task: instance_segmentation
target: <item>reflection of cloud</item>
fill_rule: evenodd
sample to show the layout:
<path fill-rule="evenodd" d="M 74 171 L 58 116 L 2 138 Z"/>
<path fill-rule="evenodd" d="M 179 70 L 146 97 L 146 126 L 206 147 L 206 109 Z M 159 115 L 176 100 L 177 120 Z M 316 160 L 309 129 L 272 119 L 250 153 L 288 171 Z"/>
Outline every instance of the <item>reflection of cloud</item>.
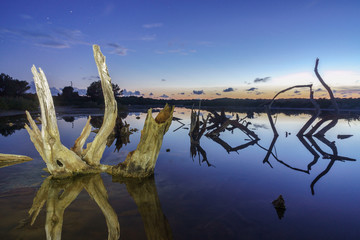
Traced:
<path fill-rule="evenodd" d="M 205 94 L 203 90 L 193 90 L 193 94 L 198 95 Z"/>
<path fill-rule="evenodd" d="M 159 97 L 161 98 L 169 98 L 169 96 L 165 94 L 164 94 Z"/>
<path fill-rule="evenodd" d="M 128 91 L 125 89 L 123 89 L 123 91 L 122 95 L 125 96 L 140 96 L 143 94 L 139 93 L 141 92 L 136 90 L 134 92 L 130 91 Z"/>
<path fill-rule="evenodd" d="M 128 49 L 119 45 L 115 43 L 110 43 L 107 45 L 113 48 L 113 52 L 111 53 L 122 56 L 126 56 L 128 51 Z"/>
<path fill-rule="evenodd" d="M 246 90 L 247 91 L 254 91 L 258 89 L 258 88 L 253 87 Z"/>
<path fill-rule="evenodd" d="M 231 87 L 228 88 L 223 90 L 223 92 L 231 92 L 235 90 Z"/>
<path fill-rule="evenodd" d="M 254 81 L 254 83 L 263 82 L 268 82 L 266 81 L 270 80 L 271 77 L 265 77 L 263 78 L 256 78 Z"/>
<path fill-rule="evenodd" d="M 163 23 L 150 23 L 148 24 L 143 24 L 142 27 L 145 28 L 149 29 L 154 28 L 158 28 L 163 26 Z"/>

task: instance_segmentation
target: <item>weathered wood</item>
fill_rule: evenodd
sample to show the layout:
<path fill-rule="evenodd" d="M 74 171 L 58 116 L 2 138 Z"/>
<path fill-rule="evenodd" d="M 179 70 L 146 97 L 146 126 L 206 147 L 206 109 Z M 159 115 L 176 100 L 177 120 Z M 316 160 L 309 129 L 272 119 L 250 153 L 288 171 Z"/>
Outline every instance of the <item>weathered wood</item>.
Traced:
<path fill-rule="evenodd" d="M 318 59 L 317 57 L 316 61 L 314 71 L 317 77 L 320 82 L 324 87 L 327 91 L 330 97 L 330 99 L 335 110 L 335 114 L 339 114 L 339 108 L 335 98 L 331 89 L 325 82 L 322 78 L 320 74 L 318 72 L 319 57 Z"/>
<path fill-rule="evenodd" d="M 105 149 L 107 139 L 113 130 L 116 123 L 117 113 L 117 103 L 115 99 L 111 82 L 111 78 L 110 78 L 105 60 L 106 60 L 105 56 L 101 52 L 99 46 L 95 45 L 93 47 L 95 62 L 96 62 L 101 82 L 105 104 L 105 108 L 104 119 L 103 123 L 100 129 L 92 143 L 89 143 L 83 153 L 83 160 L 84 160 L 91 165 L 100 165 L 100 160 Z"/>
<path fill-rule="evenodd" d="M 33 159 L 27 156 L 21 155 L 8 154 L 4 154 L 0 153 L 0 168 L 9 166 L 25 162 L 33 160 Z"/>
<path fill-rule="evenodd" d="M 30 137 L 36 148 L 45 162 L 50 173 L 54 175 L 63 176 L 69 176 L 86 170 L 90 170 L 90 167 L 77 155 L 72 151 L 67 148 L 61 143 L 59 131 L 58 131 L 56 115 L 52 97 L 45 74 L 40 68 L 39 73 L 33 65 L 32 70 L 38 98 L 40 104 L 42 128 L 40 132 L 35 123 L 28 112 L 27 115 L 31 128 L 27 125 L 25 125 Z"/>
<path fill-rule="evenodd" d="M 170 107 L 167 103 L 166 106 L 159 113 L 155 119 L 152 116 L 152 109 L 150 108 L 147 114 L 143 129 L 141 132 L 141 136 L 140 141 L 136 149 L 128 154 L 124 162 L 117 165 L 107 170 L 107 172 L 113 175 L 121 175 L 125 177 L 144 177 L 152 175 L 154 172 L 155 165 L 161 148 L 164 134 L 168 131 L 172 121 L 174 106 Z"/>

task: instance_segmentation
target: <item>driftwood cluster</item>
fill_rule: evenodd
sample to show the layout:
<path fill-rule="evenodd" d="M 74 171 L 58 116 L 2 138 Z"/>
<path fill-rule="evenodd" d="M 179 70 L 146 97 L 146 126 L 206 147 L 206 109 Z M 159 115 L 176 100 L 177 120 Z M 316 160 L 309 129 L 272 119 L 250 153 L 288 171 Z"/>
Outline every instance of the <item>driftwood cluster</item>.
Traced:
<path fill-rule="evenodd" d="M 93 141 L 84 146 L 91 131 L 90 116 L 80 135 L 75 142 L 73 147 L 69 149 L 62 144 L 57 124 L 56 114 L 52 97 L 45 74 L 41 69 L 37 70 L 33 65 L 32 70 L 41 112 L 41 131 L 38 127 L 37 124 L 32 118 L 29 112 L 26 112 L 29 124 L 24 125 L 29 134 L 32 142 L 46 164 L 48 171 L 55 177 L 64 177 L 73 176 L 80 173 L 90 173 L 105 172 L 115 175 L 120 175 L 126 177 L 146 177 L 153 174 L 156 162 L 162 143 L 163 137 L 171 125 L 174 108 L 167 105 L 161 110 L 154 120 L 151 108 L 148 111 L 143 130 L 141 132 L 141 138 L 136 150 L 130 152 L 125 161 L 115 166 L 110 166 L 102 164 L 100 162 L 107 143 L 113 134 L 117 119 L 117 104 L 113 92 L 110 78 L 104 56 L 101 52 L 99 46 L 95 45 L 93 47 L 95 61 L 99 72 L 105 103 L 105 107 L 104 120 Z M 128 130 L 128 126 L 124 125 L 124 131 Z M 23 160 L 29 160 L 24 157 Z"/>

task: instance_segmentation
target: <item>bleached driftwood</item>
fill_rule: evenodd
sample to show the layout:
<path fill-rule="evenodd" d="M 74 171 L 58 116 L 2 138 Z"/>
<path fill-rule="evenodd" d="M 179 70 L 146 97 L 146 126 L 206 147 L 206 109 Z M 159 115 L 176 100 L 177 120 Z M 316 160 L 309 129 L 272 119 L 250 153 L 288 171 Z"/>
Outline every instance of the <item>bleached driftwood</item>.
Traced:
<path fill-rule="evenodd" d="M 25 162 L 33 160 L 33 159 L 27 156 L 21 155 L 8 154 L 4 154 L 0 153 L 0 168 L 10 166 L 16 164 Z"/>
<path fill-rule="evenodd" d="M 30 137 L 36 148 L 45 162 L 50 173 L 57 176 L 67 176 L 82 172 L 95 172 L 101 170 L 100 161 L 106 145 L 106 140 L 108 136 L 114 128 L 117 115 L 117 104 L 112 90 L 111 79 L 109 76 L 104 57 L 101 52 L 99 46 L 95 45 L 93 47 L 95 61 L 97 65 L 100 77 L 105 100 L 105 115 L 103 124 L 93 142 L 88 144 L 84 151 L 82 148 L 91 130 L 90 117 L 80 136 L 76 141 L 74 146 L 71 150 L 65 147 L 61 142 L 57 124 L 56 115 L 52 97 L 45 74 L 40 68 L 38 73 L 34 65 L 32 68 L 37 94 L 40 101 L 42 129 L 40 131 L 28 112 L 26 112 L 31 128 L 27 125 L 25 125 Z"/>
<path fill-rule="evenodd" d="M 145 177 L 153 174 L 155 166 L 162 144 L 164 134 L 167 132 L 171 124 L 173 116 L 174 106 L 170 107 L 167 103 L 166 106 L 158 114 L 155 119 L 152 116 L 152 109 L 150 108 L 147 114 L 143 129 L 141 132 L 141 138 L 136 150 L 133 151 L 128 154 L 124 162 L 117 165 L 109 169 L 108 172 L 113 175 L 120 175 L 126 177 Z"/>
<path fill-rule="evenodd" d="M 112 87 L 111 81 L 105 61 L 105 58 L 101 52 L 99 46 L 95 45 L 93 47 L 95 60 L 101 80 L 101 84 L 105 101 L 105 111 L 103 123 L 94 140 L 84 149 L 83 147 L 91 131 L 90 117 L 75 144 L 71 149 L 66 148 L 61 142 L 57 124 L 55 108 L 46 77 L 44 73 L 40 68 L 38 73 L 34 65 L 32 70 L 37 93 L 40 102 L 42 127 L 41 132 L 28 112 L 26 112 L 30 126 L 25 126 L 29 134 L 31 139 L 47 166 L 49 172 L 54 176 L 58 177 L 71 176 L 80 173 L 86 173 L 106 171 L 111 174 L 120 175 L 127 177 L 141 177 L 153 174 L 157 158 L 162 144 L 163 136 L 171 125 L 174 108 L 166 105 L 154 120 L 152 116 L 152 110 L 149 109 L 142 134 L 140 142 L 136 150 L 130 153 L 124 162 L 116 166 L 109 166 L 100 164 L 101 158 L 105 149 L 108 138 L 112 132 L 116 123 L 117 113 L 117 106 Z"/>

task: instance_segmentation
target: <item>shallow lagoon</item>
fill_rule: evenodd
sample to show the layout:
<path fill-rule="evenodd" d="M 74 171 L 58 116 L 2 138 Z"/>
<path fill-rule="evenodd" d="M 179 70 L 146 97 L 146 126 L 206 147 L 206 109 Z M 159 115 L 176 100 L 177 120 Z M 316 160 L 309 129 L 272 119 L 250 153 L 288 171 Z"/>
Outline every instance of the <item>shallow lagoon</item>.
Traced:
<path fill-rule="evenodd" d="M 95 183 L 106 189 L 110 206 L 114 209 L 120 224 L 120 239 L 157 239 L 161 238 L 188 239 L 358 239 L 360 235 L 359 209 L 360 193 L 359 189 L 360 175 L 359 156 L 360 124 L 358 120 L 341 119 L 325 136 L 327 141 L 314 138 L 315 143 L 304 139 L 320 157 L 316 160 L 314 156 L 295 135 L 310 116 L 306 114 L 292 115 L 276 114 L 276 127 L 280 135 L 277 139 L 267 162 L 263 163 L 273 139 L 273 134 L 266 115 L 255 113 L 253 119 L 246 119 L 251 123 L 248 127 L 260 137 L 258 144 L 251 145 L 236 152 L 229 152 L 216 142 L 203 135 L 199 144 L 206 153 L 208 162 L 204 161 L 202 156 L 192 157 L 190 151 L 190 139 L 188 135 L 190 120 L 190 109 L 176 108 L 174 116 L 182 120 L 173 122 L 165 137 L 155 170 L 155 177 L 142 183 L 128 182 L 113 178 L 107 174 L 95 175 L 69 183 L 58 183 L 60 187 L 64 184 L 71 190 L 80 184 L 77 197 L 65 208 L 62 230 L 62 239 L 107 239 L 108 229 L 104 215 L 91 194 L 90 185 Z M 0 152 L 27 155 L 35 159 L 30 162 L 0 168 L 0 239 L 45 239 L 46 203 L 31 227 L 28 212 L 37 193 L 48 175 L 43 169 L 45 165 L 32 144 L 25 129 L 18 129 L 0 136 Z M 59 116 L 58 124 L 63 144 L 68 147 L 72 146 L 86 122 L 86 116 L 78 114 L 72 117 L 68 116 Z M 130 142 L 117 151 L 114 144 L 106 149 L 101 162 L 108 164 L 115 164 L 124 160 L 129 152 L 135 149 L 140 138 L 140 131 L 130 134 Z M 219 137 L 230 146 L 235 147 L 249 142 L 249 137 L 239 130 L 222 132 Z M 125 120 L 133 128 L 142 129 L 146 113 L 129 113 Z M 333 161 L 320 151 L 332 154 L 332 149 L 325 143 L 332 143 L 340 155 L 358 161 Z M 281 195 L 285 198 L 286 209 L 281 220 L 271 202 Z M 349 134 L 354 136 L 344 139 L 338 139 L 337 134 Z M 48 192 L 59 186 L 51 183 Z M 239 113 L 240 117 L 245 117 L 246 113 Z M 235 115 L 227 111 L 228 116 Z"/>

